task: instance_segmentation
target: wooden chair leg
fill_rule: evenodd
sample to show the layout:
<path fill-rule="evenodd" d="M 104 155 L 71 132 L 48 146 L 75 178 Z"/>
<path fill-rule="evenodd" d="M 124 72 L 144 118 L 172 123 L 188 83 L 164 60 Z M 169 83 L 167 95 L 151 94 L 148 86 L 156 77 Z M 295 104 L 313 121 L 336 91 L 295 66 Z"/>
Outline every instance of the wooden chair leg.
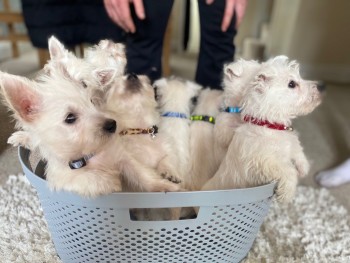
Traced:
<path fill-rule="evenodd" d="M 37 49 L 38 53 L 39 61 L 40 68 L 43 68 L 47 61 L 50 59 L 50 55 L 48 50 L 46 49 L 39 48 Z"/>
<path fill-rule="evenodd" d="M 163 77 L 164 76 L 168 76 L 171 74 L 170 63 L 171 43 L 171 33 L 172 29 L 171 22 L 172 22 L 171 15 L 169 19 L 169 20 L 165 34 L 163 44 L 162 64 Z"/>

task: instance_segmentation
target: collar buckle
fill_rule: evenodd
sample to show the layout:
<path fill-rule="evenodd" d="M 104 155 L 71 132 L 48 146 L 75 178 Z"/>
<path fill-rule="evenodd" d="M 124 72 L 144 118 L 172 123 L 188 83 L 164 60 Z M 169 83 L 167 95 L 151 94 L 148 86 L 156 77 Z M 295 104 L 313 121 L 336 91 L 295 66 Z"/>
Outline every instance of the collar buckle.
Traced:
<path fill-rule="evenodd" d="M 153 126 L 148 129 L 148 133 L 149 133 L 152 139 L 153 139 L 155 138 L 157 133 L 158 133 L 158 127 L 155 125 Z"/>
<path fill-rule="evenodd" d="M 79 159 L 74 160 L 70 161 L 69 162 L 69 166 L 72 170 L 79 169 L 86 166 L 87 165 L 87 161 L 91 158 L 92 158 L 94 154 L 88 154 L 90 155 L 86 155 Z"/>

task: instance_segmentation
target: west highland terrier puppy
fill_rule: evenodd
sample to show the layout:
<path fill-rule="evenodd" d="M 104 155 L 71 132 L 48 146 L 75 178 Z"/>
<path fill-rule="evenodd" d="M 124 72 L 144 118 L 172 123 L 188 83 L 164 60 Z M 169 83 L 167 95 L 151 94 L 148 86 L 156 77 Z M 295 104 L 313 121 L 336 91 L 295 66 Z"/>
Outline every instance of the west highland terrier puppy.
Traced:
<path fill-rule="evenodd" d="M 166 136 L 160 132 L 158 128 L 160 120 L 160 117 L 153 87 L 151 86 L 150 81 L 146 76 L 138 76 L 134 74 L 130 74 L 115 81 L 108 92 L 106 107 L 115 117 L 118 121 L 118 127 L 117 132 L 120 137 L 120 145 L 126 155 L 130 156 L 130 164 L 124 166 L 138 166 L 143 173 L 153 174 L 154 178 L 164 178 L 175 183 L 180 183 L 181 178 L 177 169 L 177 164 L 173 159 L 168 156 L 172 149 L 172 145 Z M 177 210 L 170 209 L 157 209 L 153 210 L 141 209 L 135 209 L 132 214 L 139 220 L 159 220 L 178 219 L 179 217 Z M 124 185 L 126 191 L 138 191 L 142 186 L 136 187 L 133 185 Z M 131 171 L 125 170 L 124 171 L 126 178 Z"/>
<path fill-rule="evenodd" d="M 125 46 L 120 43 L 115 43 L 109 40 L 101 40 L 98 44 L 92 47 L 85 50 L 85 60 L 92 64 L 98 68 L 110 67 L 116 70 L 116 76 L 123 76 L 125 72 L 125 68 L 127 63 L 125 51 Z"/>
<path fill-rule="evenodd" d="M 106 154 L 106 148 L 113 142 L 117 124 L 108 114 L 100 111 L 92 104 L 90 98 L 78 82 L 73 87 L 71 81 L 66 79 L 63 74 L 43 75 L 35 81 L 1 72 L 0 77 L 2 94 L 6 104 L 13 113 L 17 123 L 17 128 L 24 129 L 26 137 L 30 139 L 30 146 L 39 150 L 42 157 L 47 161 L 46 178 L 50 187 L 55 190 L 63 190 L 72 191 L 84 196 L 96 196 L 100 194 L 109 193 L 121 190 L 120 178 L 114 166 L 108 163 L 114 149 L 110 149 L 110 154 Z"/>
<path fill-rule="evenodd" d="M 104 99 L 104 90 L 113 80 L 116 76 L 119 69 L 109 68 L 105 67 L 97 68 L 93 65 L 83 60 L 76 57 L 73 53 L 66 49 L 62 43 L 53 36 L 48 40 L 50 59 L 44 67 L 43 71 L 38 76 L 35 80 L 41 82 L 43 73 L 48 76 L 63 73 L 63 77 L 67 80 L 71 80 L 73 88 L 77 87 L 80 92 L 83 88 L 95 105 L 102 104 Z M 26 148 L 34 150 L 33 145 L 30 140 L 30 136 L 24 129 L 13 133 L 8 139 L 8 143 L 16 146 L 21 145 L 26 147 Z"/>
<path fill-rule="evenodd" d="M 150 80 L 145 76 L 138 76 L 134 74 L 130 74 L 115 81 L 107 95 L 107 100 L 106 109 L 112 112 L 115 117 L 118 121 L 118 132 L 124 150 L 132 155 L 134 159 L 150 169 L 155 169 L 156 174 L 175 182 L 178 182 L 179 178 L 176 167 L 176 163 L 165 162 L 165 160 L 171 146 L 166 137 L 159 133 L 158 128 L 160 117 L 155 99 L 154 90 L 150 83 Z"/>
<path fill-rule="evenodd" d="M 120 136 L 116 134 L 117 124 L 110 113 L 103 111 L 93 103 L 90 93 L 79 83 L 67 78 L 65 70 L 60 71 L 56 69 L 54 73 L 48 75 L 44 74 L 34 81 L 4 73 L 0 77 L 3 96 L 7 105 L 15 114 L 18 124 L 29 136 L 31 144 L 35 149 L 39 149 L 41 156 L 47 161 L 46 178 L 50 187 L 54 190 L 63 190 L 72 191 L 83 196 L 93 197 L 98 195 L 121 191 L 123 182 L 136 187 L 141 191 L 177 191 L 179 186 L 163 178 L 147 167 L 145 168 L 138 163 L 133 161 L 133 156 L 125 154 L 121 147 Z"/>
<path fill-rule="evenodd" d="M 49 38 L 48 44 L 50 56 L 50 59 L 44 67 L 44 72 L 47 74 L 53 74 L 57 68 L 57 63 L 62 64 L 65 71 L 65 75 L 73 81 L 79 82 L 83 88 L 91 92 L 97 92 L 103 90 L 111 84 L 116 76 L 120 76 L 120 72 L 124 71 L 125 65 L 124 63 L 107 64 L 110 60 L 102 60 L 106 63 L 98 63 L 94 64 L 87 60 L 77 58 L 73 53 L 66 49 L 60 41 L 53 36 Z M 95 62 L 93 54 L 100 55 L 109 51 L 108 46 L 104 49 L 97 49 L 89 52 L 92 61 Z"/>
<path fill-rule="evenodd" d="M 250 82 L 242 99 L 242 109 L 241 113 L 242 123 L 236 130 L 228 149 L 227 153 L 216 174 L 204 186 L 201 190 L 251 187 L 273 182 L 276 182 L 276 196 L 278 201 L 286 202 L 291 201 L 295 193 L 298 178 L 306 175 L 309 170 L 309 164 L 304 154 L 296 132 L 291 128 L 291 120 L 298 116 L 305 115 L 313 111 L 321 102 L 321 94 L 317 82 L 304 80 L 299 76 L 299 64 L 294 61 L 289 62 L 286 56 L 278 56 L 262 64 L 261 68 L 256 75 L 254 81 Z"/>
<path fill-rule="evenodd" d="M 254 78 L 256 73 L 260 67 L 260 64 L 256 61 L 250 61 L 239 59 L 240 60 L 224 65 L 223 89 L 224 91 L 222 98 L 222 103 L 220 106 L 220 112 L 216 118 L 216 121 L 214 127 L 214 147 L 215 159 L 220 164 L 227 151 L 227 149 L 231 141 L 236 128 L 238 127 L 241 122 L 241 117 L 240 113 L 241 109 L 241 100 L 243 93 L 247 87 L 248 83 Z"/>
<path fill-rule="evenodd" d="M 168 154 L 173 156 L 172 158 L 176 164 L 182 183 L 188 175 L 190 166 L 190 124 L 191 122 L 190 117 L 195 105 L 197 98 L 202 87 L 199 85 L 190 81 L 187 81 L 175 77 L 163 78 L 153 82 L 157 93 L 157 99 L 160 111 L 162 117 L 159 126 L 159 132 L 168 137 L 171 142 L 171 152 Z"/>
<path fill-rule="evenodd" d="M 185 188 L 194 191 L 199 191 L 206 182 L 208 180 L 214 175 L 218 168 L 220 163 L 216 161 L 214 153 L 214 134 L 213 134 L 216 117 L 219 113 L 223 92 L 220 90 L 213 90 L 206 88 L 201 91 L 195 108 L 191 117 L 192 122 L 190 126 L 190 170 L 188 174 L 185 178 Z"/>

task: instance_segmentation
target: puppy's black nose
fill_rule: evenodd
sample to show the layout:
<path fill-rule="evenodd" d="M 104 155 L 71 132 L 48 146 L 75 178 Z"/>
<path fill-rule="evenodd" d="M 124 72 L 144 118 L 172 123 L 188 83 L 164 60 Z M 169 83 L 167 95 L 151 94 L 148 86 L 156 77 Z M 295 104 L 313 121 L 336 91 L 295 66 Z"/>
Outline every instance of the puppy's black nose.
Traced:
<path fill-rule="evenodd" d="M 127 80 L 137 80 L 138 78 L 138 77 L 135 73 L 131 73 L 127 76 Z"/>
<path fill-rule="evenodd" d="M 324 82 L 320 81 L 317 83 L 317 88 L 319 92 L 322 92 L 326 90 L 326 84 Z"/>
<path fill-rule="evenodd" d="M 109 119 L 107 119 L 103 126 L 103 130 L 109 133 L 115 133 L 117 125 L 115 120 Z"/>

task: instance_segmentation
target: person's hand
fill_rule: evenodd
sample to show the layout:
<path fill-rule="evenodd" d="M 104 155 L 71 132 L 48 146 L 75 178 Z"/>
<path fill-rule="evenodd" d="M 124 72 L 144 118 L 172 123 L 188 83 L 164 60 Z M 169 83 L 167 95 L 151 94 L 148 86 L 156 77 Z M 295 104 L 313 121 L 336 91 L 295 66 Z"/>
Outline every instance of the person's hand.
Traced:
<path fill-rule="evenodd" d="M 118 25 L 124 30 L 127 32 L 135 33 L 136 29 L 135 25 L 132 19 L 130 9 L 130 4 L 131 2 L 134 6 L 136 14 L 139 19 L 145 19 L 145 13 L 144 9 L 143 0 L 104 0 L 104 5 L 107 12 L 110 18 Z"/>
<path fill-rule="evenodd" d="M 247 0 L 226 0 L 225 9 L 222 22 L 221 29 L 224 32 L 226 32 L 231 22 L 231 21 L 235 11 L 236 13 L 236 28 L 239 26 L 243 18 L 245 11 L 247 3 Z M 210 5 L 215 1 L 213 0 L 206 0 L 206 3 Z"/>

